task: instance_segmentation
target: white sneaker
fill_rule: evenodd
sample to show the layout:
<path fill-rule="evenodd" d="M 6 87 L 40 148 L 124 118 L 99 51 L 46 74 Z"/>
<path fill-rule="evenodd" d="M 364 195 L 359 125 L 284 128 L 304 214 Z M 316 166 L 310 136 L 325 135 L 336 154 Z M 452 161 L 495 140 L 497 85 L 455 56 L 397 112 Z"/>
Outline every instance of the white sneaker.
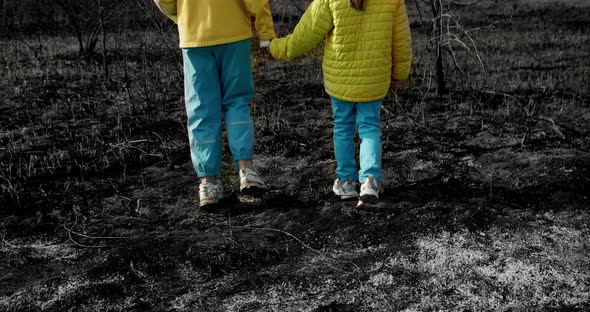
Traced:
<path fill-rule="evenodd" d="M 334 182 L 333 187 L 333 191 L 335 195 L 340 196 L 342 200 L 350 199 L 353 198 L 357 198 L 359 195 L 355 188 L 356 182 L 352 179 L 348 179 L 348 180 L 344 182 L 339 182 L 341 181 L 337 178 Z"/>
<path fill-rule="evenodd" d="M 358 202 L 357 207 L 366 204 L 373 204 L 377 202 L 380 194 L 384 192 L 383 188 L 375 179 L 372 175 L 369 175 L 365 182 L 361 186 L 360 197 Z"/>
<path fill-rule="evenodd" d="M 258 173 L 258 172 L 253 169 L 249 168 L 239 169 L 240 183 L 240 193 L 248 195 L 258 195 L 268 190 L 268 188 Z"/>
<path fill-rule="evenodd" d="M 223 187 L 219 181 L 218 184 L 208 183 L 201 183 L 199 186 L 199 204 L 200 208 L 206 208 L 213 205 L 218 204 L 220 199 L 224 198 Z"/>

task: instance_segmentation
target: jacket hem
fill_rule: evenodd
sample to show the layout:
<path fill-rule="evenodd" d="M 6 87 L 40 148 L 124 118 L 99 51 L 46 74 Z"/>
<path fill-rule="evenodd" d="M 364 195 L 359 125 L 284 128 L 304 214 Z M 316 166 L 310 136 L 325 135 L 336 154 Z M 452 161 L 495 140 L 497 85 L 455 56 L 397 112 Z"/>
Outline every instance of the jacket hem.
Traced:
<path fill-rule="evenodd" d="M 381 95 L 383 96 L 363 97 L 355 97 L 343 96 L 332 92 L 326 89 L 326 93 L 332 97 L 343 101 L 359 103 L 373 102 L 379 100 L 384 99 L 387 94 Z"/>
<path fill-rule="evenodd" d="M 204 47 L 224 44 L 231 43 L 251 38 L 254 36 L 251 34 L 247 34 L 249 35 L 244 35 L 228 38 L 221 39 L 212 41 L 199 41 L 183 42 L 179 44 L 180 49 L 181 48 L 189 48 Z"/>

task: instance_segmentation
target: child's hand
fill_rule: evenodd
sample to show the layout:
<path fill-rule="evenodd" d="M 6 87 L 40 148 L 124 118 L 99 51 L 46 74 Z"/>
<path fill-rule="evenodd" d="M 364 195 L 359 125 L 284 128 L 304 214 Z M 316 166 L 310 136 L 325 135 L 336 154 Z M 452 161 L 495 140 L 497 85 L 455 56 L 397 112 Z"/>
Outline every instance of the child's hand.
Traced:
<path fill-rule="evenodd" d="M 407 80 L 392 80 L 391 86 L 390 88 L 392 92 L 404 91 L 404 90 L 408 89 L 408 85 Z"/>
<path fill-rule="evenodd" d="M 260 48 L 263 49 L 268 49 L 270 45 L 270 40 L 265 40 L 267 41 L 260 41 Z"/>
<path fill-rule="evenodd" d="M 270 48 L 269 48 L 271 41 L 269 40 L 265 41 L 260 41 L 260 51 L 263 56 L 268 58 L 271 57 L 270 52 Z"/>

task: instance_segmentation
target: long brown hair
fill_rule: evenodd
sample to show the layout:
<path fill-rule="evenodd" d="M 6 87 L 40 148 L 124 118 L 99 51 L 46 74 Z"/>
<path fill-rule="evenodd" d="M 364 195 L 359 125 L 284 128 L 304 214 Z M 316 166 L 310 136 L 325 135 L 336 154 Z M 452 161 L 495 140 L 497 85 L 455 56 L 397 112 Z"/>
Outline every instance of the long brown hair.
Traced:
<path fill-rule="evenodd" d="M 365 0 L 348 0 L 349 4 L 354 8 L 357 10 L 363 10 L 365 5 Z"/>

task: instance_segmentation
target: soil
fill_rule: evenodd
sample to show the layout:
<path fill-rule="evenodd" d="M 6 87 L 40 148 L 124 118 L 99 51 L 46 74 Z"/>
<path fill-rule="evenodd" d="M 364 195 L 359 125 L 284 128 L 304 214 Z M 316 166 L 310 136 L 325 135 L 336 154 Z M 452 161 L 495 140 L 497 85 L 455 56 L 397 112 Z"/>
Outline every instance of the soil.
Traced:
<path fill-rule="evenodd" d="M 528 103 L 507 113 L 507 95 L 454 90 L 451 97 L 421 97 L 414 89 L 386 99 L 382 115 L 383 162 L 385 194 L 379 204 L 359 210 L 355 201 L 340 201 L 331 194 L 334 171 L 330 102 L 320 81 L 305 77 L 315 77 L 321 64 L 315 59 L 285 65 L 257 58 L 257 95 L 253 108 L 257 129 L 256 166 L 272 188 L 258 199 L 233 194 L 213 213 L 196 209 L 197 183 L 185 137 L 183 103 L 178 98 L 183 86 L 171 82 L 151 106 L 138 106 L 135 113 L 118 104 L 121 98 L 101 95 L 126 93 L 120 83 L 77 85 L 77 78 L 43 80 L 32 76 L 17 92 L 10 88 L 0 92 L 3 185 L 0 231 L 0 311 L 386 311 L 493 310 L 585 311 L 590 309 L 590 228 L 590 94 L 585 90 L 531 88 L 511 94 Z M 238 178 L 226 151 L 222 181 L 235 190 Z M 534 66 L 522 70 L 528 73 L 540 70 Z M 589 46 L 588 35 L 582 45 Z"/>

